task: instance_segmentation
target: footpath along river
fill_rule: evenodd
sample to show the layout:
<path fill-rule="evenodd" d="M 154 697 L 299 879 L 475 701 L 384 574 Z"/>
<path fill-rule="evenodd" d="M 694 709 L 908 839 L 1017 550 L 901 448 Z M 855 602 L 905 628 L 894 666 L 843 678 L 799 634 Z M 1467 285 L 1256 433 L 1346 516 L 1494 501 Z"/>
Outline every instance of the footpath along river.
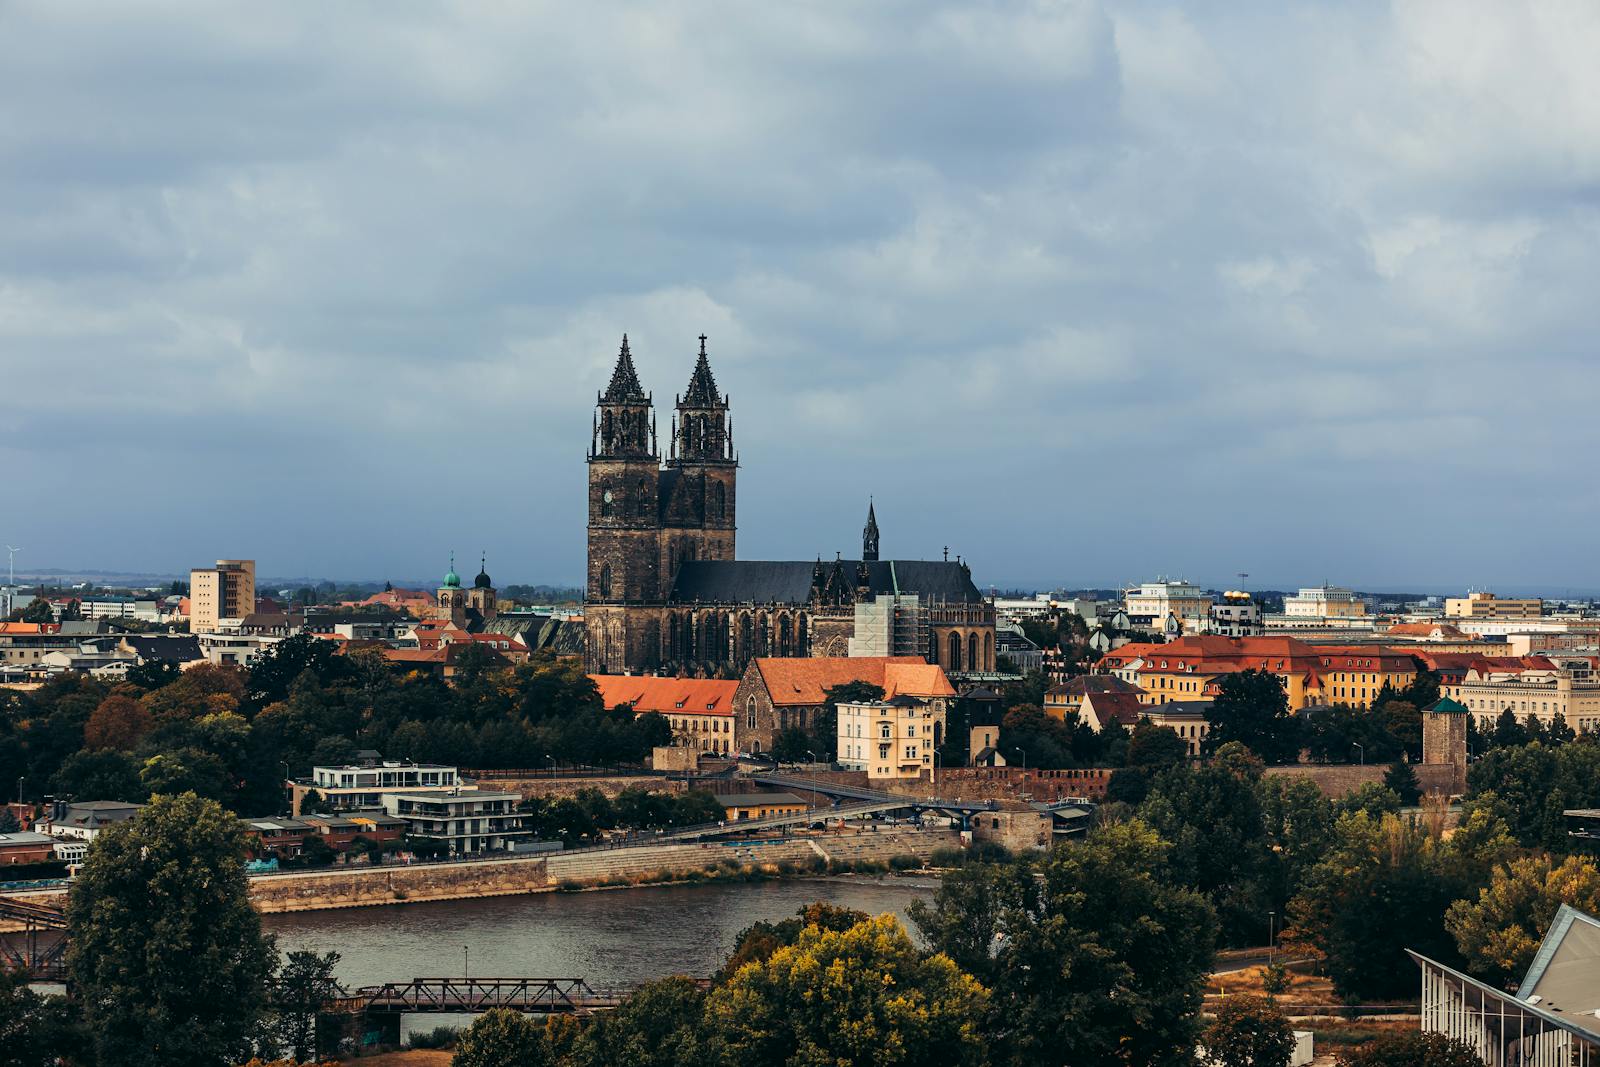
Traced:
<path fill-rule="evenodd" d="M 892 912 L 916 936 L 905 910 L 914 898 L 930 899 L 936 884 L 930 879 L 885 877 L 882 881 L 849 878 L 631 888 L 575 893 L 554 893 L 270 915 L 262 919 L 283 952 L 302 949 L 342 954 L 336 973 L 346 988 L 429 977 L 580 977 L 597 987 L 636 983 L 671 974 L 708 976 L 725 961 L 739 932 L 758 920 L 780 921 L 811 901 L 823 901 L 873 914 Z M 471 1022 L 469 1017 L 409 1015 L 406 1031 Z"/>

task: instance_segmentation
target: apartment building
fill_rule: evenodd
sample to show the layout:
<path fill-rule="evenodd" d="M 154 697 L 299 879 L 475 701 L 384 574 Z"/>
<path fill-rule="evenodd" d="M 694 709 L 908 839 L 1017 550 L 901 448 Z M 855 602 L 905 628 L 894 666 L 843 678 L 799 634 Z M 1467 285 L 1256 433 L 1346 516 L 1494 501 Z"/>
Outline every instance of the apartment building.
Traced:
<path fill-rule="evenodd" d="M 254 560 L 218 560 L 215 567 L 192 570 L 190 576 L 190 624 L 192 633 L 203 633 L 217 630 L 225 621 L 241 620 L 254 612 L 256 599 L 256 565 Z"/>
<path fill-rule="evenodd" d="M 837 760 L 846 770 L 865 771 L 869 780 L 915 779 L 934 771 L 933 752 L 942 740 L 945 723 L 944 703 L 908 696 L 899 696 L 887 701 L 839 704 L 837 710 Z"/>
<path fill-rule="evenodd" d="M 517 810 L 522 798 L 520 793 L 463 789 L 449 792 L 419 791 L 383 792 L 381 799 L 384 812 L 389 816 L 406 821 L 408 835 L 414 838 L 426 838 L 444 842 L 453 856 L 504 850 L 525 835 L 523 816 Z"/>
<path fill-rule="evenodd" d="M 700 751 L 724 755 L 737 752 L 733 699 L 739 684 L 737 680 L 697 679 L 667 677 L 591 674 L 590 678 L 599 690 L 607 709 L 627 706 L 637 714 L 655 712 L 665 716 L 673 728 L 673 745 L 696 748 Z"/>
<path fill-rule="evenodd" d="M 313 767 L 310 778 L 290 780 L 287 784 L 291 791 L 292 813 L 299 817 L 306 794 L 316 791 L 323 803 L 336 811 L 375 809 L 381 806 L 383 793 L 396 791 L 448 793 L 468 784 L 455 766 L 387 761 L 380 763 Z"/>
<path fill-rule="evenodd" d="M 1538 598 L 1518 599 L 1499 599 L 1492 592 L 1476 591 L 1463 598 L 1446 598 L 1445 603 L 1445 615 L 1449 618 L 1482 619 L 1537 619 L 1543 616 L 1543 600 Z"/>

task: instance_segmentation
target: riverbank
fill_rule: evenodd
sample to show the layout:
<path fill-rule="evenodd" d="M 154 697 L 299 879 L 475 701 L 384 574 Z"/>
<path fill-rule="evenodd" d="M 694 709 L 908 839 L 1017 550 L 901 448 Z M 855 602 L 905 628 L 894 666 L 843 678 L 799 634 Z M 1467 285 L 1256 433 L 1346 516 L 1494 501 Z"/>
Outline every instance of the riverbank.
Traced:
<path fill-rule="evenodd" d="M 251 902 L 264 914 L 370 907 L 426 901 L 464 900 L 613 887 L 736 881 L 858 871 L 880 871 L 924 864 L 936 849 L 958 846 L 956 831 L 907 829 L 884 832 L 839 833 L 758 841 L 715 841 L 509 856 L 501 859 L 410 865 L 338 867 L 254 877 L 250 881 Z M 28 900 L 64 904 L 64 890 L 27 895 Z"/>

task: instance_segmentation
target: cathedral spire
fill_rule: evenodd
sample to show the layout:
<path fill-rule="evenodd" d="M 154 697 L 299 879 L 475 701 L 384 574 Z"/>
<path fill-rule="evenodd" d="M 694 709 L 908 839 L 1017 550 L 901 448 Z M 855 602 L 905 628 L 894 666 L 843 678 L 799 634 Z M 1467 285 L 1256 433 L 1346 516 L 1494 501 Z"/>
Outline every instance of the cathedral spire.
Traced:
<path fill-rule="evenodd" d="M 880 534 L 873 502 L 869 496 L 869 511 L 863 533 L 863 542 L 862 561 L 877 561 L 879 557 L 879 548 Z"/>
<path fill-rule="evenodd" d="M 643 402 L 647 400 L 633 364 L 626 334 L 622 337 L 620 352 L 608 388 L 602 398 L 603 403 L 612 403 Z"/>
<path fill-rule="evenodd" d="M 708 360 L 706 349 L 707 335 L 699 335 L 700 346 L 696 365 L 686 392 L 681 400 L 681 406 L 699 408 L 714 408 L 722 402 Z"/>

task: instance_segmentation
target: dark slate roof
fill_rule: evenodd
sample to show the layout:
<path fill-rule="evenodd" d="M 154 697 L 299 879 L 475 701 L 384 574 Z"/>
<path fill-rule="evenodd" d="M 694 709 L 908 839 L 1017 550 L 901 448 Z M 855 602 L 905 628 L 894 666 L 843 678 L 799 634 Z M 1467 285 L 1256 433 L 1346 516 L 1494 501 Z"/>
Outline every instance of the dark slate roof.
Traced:
<path fill-rule="evenodd" d="M 632 361 L 626 335 L 624 334 L 618 359 L 606 392 L 602 400 L 607 403 L 644 402 L 646 398 Z"/>
<path fill-rule="evenodd" d="M 804 604 L 811 599 L 815 561 L 689 561 L 680 565 L 670 598 L 675 603 L 777 603 Z M 866 563 L 871 594 L 895 593 L 916 594 L 925 601 L 979 603 L 984 599 L 961 562 L 936 561 L 870 561 Z M 840 560 L 849 585 L 853 588 L 860 561 Z M 825 572 L 833 567 L 833 562 L 822 563 Z"/>
<path fill-rule="evenodd" d="M 202 658 L 197 637 L 192 635 L 129 635 L 123 639 L 141 660 L 179 663 L 190 662 Z"/>
<path fill-rule="evenodd" d="M 717 406 L 721 401 L 708 361 L 705 346 L 705 338 L 703 334 L 700 339 L 701 345 L 696 365 L 685 393 L 682 399 L 683 406 L 693 408 L 709 408 Z"/>

